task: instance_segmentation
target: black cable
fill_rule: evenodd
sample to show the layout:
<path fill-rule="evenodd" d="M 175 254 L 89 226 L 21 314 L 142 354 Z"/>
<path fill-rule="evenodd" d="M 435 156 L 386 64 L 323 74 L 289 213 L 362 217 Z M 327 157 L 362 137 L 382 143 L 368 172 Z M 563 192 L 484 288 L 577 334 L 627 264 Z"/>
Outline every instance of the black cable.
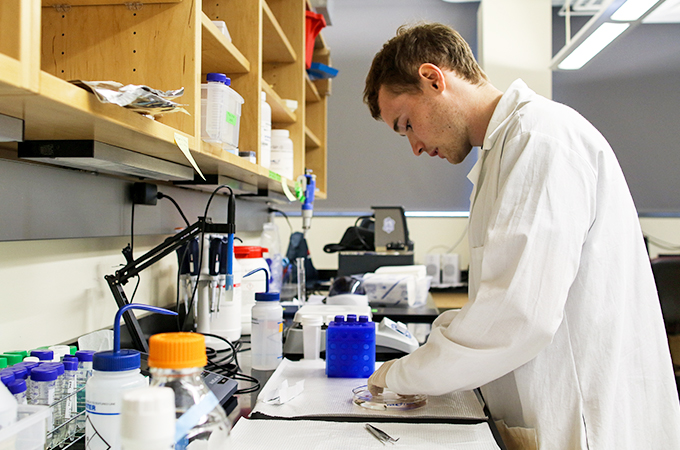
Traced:
<path fill-rule="evenodd" d="M 137 290 L 140 284 L 140 278 L 139 274 L 136 275 L 137 281 L 137 282 L 131 297 L 129 301 L 129 303 L 133 303 Z"/>
<path fill-rule="evenodd" d="M 130 249 L 130 253 L 131 257 L 133 255 L 134 239 L 134 219 L 135 205 L 133 201 L 132 205 L 131 216 L 131 228 Z M 134 259 L 134 257 L 131 258 Z"/>
<path fill-rule="evenodd" d="M 240 389 L 235 392 L 235 395 L 250 393 L 255 392 L 260 389 L 260 382 L 254 377 L 238 372 L 241 369 L 237 359 L 237 350 L 234 344 L 221 336 L 205 333 L 202 335 L 218 339 L 226 343 L 232 351 L 235 369 L 223 366 L 222 359 L 219 363 L 208 359 L 209 366 L 213 366 L 226 372 L 231 379 L 253 383 L 253 386 L 244 389 Z"/>
<path fill-rule="evenodd" d="M 190 224 L 182 210 L 176 201 L 171 197 L 161 192 L 157 192 L 157 198 L 160 199 L 166 198 L 172 202 L 181 216 L 185 223 L 187 227 L 191 225 Z"/>

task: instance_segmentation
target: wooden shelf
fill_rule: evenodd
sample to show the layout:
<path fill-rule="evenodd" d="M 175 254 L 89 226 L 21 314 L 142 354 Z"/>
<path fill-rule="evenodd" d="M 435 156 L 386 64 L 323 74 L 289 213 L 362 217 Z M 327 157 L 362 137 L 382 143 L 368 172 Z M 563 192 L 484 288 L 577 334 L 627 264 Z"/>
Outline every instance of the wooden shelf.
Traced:
<path fill-rule="evenodd" d="M 184 0 L 145 0 L 138 2 L 133 2 L 129 0 L 42 0 L 42 7 L 63 7 L 64 5 L 69 6 L 90 6 L 113 5 L 124 5 L 132 3 L 142 3 L 146 4 L 165 3 L 179 3 Z"/>
<path fill-rule="evenodd" d="M 286 63 L 294 63 L 297 59 L 296 52 L 287 37 L 266 1 L 263 1 L 263 40 L 262 44 L 263 58 L 263 63 L 271 63 L 275 62 Z"/>
<path fill-rule="evenodd" d="M 266 92 L 275 127 L 289 129 L 294 144 L 296 177 L 310 166 L 317 176 L 320 199 L 325 197 L 326 98 L 316 83 L 309 80 L 304 69 L 305 39 L 305 0 L 201 0 L 142 0 L 140 8 L 128 0 L 0 0 L 0 113 L 24 120 L 24 140 L 94 140 L 163 160 L 190 166 L 175 142 L 176 135 L 186 140 L 193 157 L 205 175 L 219 175 L 284 196 L 280 175 L 200 140 L 201 78 L 207 72 L 221 72 L 232 78 L 232 86 L 243 98 L 239 145 L 243 151 L 259 151 L 261 133 L 259 124 L 261 111 L 260 91 Z M 179 100 L 190 114 L 171 113 L 154 120 L 116 105 L 102 103 L 91 93 L 68 82 L 73 79 L 118 81 L 123 84 L 141 84 L 164 90 L 184 88 L 186 93 Z M 229 28 L 233 43 L 223 35 L 210 20 L 224 20 Z M 4 146 L 0 158 L 17 158 L 15 145 Z M 291 111 L 281 99 L 297 100 L 298 111 Z M 317 37 L 317 47 L 325 51 L 324 37 Z M 294 192 L 295 181 L 284 180 L 289 190 Z"/>
<path fill-rule="evenodd" d="M 227 39 L 204 13 L 201 13 L 202 36 L 201 57 L 201 73 L 206 73 L 215 72 L 229 74 L 235 74 L 248 73 L 250 70 L 250 63 L 236 47 L 234 44 Z"/>
<path fill-rule="evenodd" d="M 306 140 L 305 143 L 307 149 L 314 148 L 318 148 L 322 146 L 321 140 L 308 128 L 306 128 L 305 131 Z"/>
<path fill-rule="evenodd" d="M 321 97 L 317 88 L 313 81 L 310 80 L 309 76 L 305 73 L 305 78 L 306 92 L 305 99 L 306 103 L 311 103 L 320 101 Z"/>
<path fill-rule="evenodd" d="M 295 114 L 285 105 L 278 93 L 265 82 L 263 80 L 262 89 L 267 95 L 267 101 L 271 107 L 272 113 L 272 123 L 282 123 L 286 124 L 295 123 L 297 119 Z"/>

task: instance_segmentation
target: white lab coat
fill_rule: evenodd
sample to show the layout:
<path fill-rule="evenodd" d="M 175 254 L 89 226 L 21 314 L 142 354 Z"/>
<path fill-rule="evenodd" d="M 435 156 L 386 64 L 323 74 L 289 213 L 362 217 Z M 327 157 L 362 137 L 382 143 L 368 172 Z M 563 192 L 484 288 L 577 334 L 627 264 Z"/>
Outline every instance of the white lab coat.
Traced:
<path fill-rule="evenodd" d="M 536 95 L 519 79 L 506 91 L 492 116 L 477 163 L 468 176 L 474 184 L 469 225 L 470 263 L 469 301 L 460 312 L 446 311 L 435 321 L 427 344 L 393 364 L 386 377 L 387 386 L 396 392 L 437 394 L 480 387 L 494 419 L 503 420 L 508 426 L 534 429 L 541 450 L 582 449 L 643 450 L 680 449 L 680 408 L 658 298 L 635 207 L 613 151 L 600 133 L 574 110 Z"/>

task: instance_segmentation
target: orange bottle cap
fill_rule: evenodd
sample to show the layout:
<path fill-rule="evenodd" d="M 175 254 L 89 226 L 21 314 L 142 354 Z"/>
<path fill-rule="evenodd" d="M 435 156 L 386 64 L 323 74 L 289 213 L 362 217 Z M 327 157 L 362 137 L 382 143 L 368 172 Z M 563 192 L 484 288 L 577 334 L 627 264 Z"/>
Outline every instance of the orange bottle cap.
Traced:
<path fill-rule="evenodd" d="M 205 342 L 205 338 L 201 333 L 183 332 L 173 332 L 171 333 L 163 333 L 152 335 L 149 341 L 149 352 L 148 363 L 150 367 L 168 369 L 180 369 L 196 367 L 203 367 L 207 364 L 207 360 Z"/>

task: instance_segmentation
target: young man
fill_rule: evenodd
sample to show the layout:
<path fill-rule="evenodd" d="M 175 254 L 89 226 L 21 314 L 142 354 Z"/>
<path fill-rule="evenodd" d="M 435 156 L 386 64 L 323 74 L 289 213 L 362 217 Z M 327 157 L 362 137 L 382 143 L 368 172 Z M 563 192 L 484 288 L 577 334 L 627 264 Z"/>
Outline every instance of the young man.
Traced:
<path fill-rule="evenodd" d="M 437 156 L 457 165 L 476 147 L 480 147 L 479 159 L 469 176 L 473 184 L 469 224 L 470 269 L 468 302 L 460 312 L 446 311 L 434 322 L 428 342 L 408 356 L 384 364 L 369 380 L 369 388 L 376 392 L 384 388 L 403 394 L 422 393 L 436 395 L 479 387 L 510 448 L 639 450 L 680 448 L 680 407 L 656 289 L 633 201 L 614 153 L 602 135 L 576 111 L 535 94 L 519 79 L 504 93 L 493 87 L 477 64 L 466 42 L 453 30 L 441 24 L 426 24 L 400 30 L 375 57 L 366 81 L 364 98 L 372 114 L 408 140 L 415 155 Z"/>

